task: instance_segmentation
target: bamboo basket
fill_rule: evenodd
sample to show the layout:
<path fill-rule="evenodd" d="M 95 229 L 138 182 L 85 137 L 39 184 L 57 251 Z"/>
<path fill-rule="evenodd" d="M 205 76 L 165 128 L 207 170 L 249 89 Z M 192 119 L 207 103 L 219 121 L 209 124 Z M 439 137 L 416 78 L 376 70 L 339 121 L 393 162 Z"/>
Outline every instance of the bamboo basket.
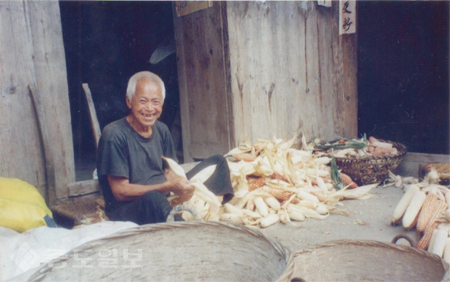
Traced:
<path fill-rule="evenodd" d="M 275 240 L 266 237 L 256 229 L 216 222 L 192 221 L 188 222 L 165 223 L 145 225 L 126 230 L 107 237 L 89 242 L 50 262 L 42 267 L 30 277 L 30 281 L 88 281 L 111 280 L 136 281 L 275 281 L 285 271 L 290 252 Z"/>
<path fill-rule="evenodd" d="M 286 270 L 280 280 L 285 281 L 386 281 L 443 281 L 444 276 L 449 268 L 449 265 L 438 256 L 425 251 L 407 246 L 373 241 L 339 240 L 318 245 L 293 253 Z"/>
<path fill-rule="evenodd" d="M 380 141 L 393 144 L 393 147 L 397 149 L 398 153 L 395 155 L 369 156 L 362 157 L 358 156 L 343 157 L 335 157 L 336 163 L 339 169 L 344 173 L 350 176 L 354 182 L 355 182 L 359 185 L 365 185 L 382 182 L 388 177 L 389 171 L 394 172 L 396 168 L 400 165 L 408 149 L 403 144 L 384 140 L 380 140 Z"/>

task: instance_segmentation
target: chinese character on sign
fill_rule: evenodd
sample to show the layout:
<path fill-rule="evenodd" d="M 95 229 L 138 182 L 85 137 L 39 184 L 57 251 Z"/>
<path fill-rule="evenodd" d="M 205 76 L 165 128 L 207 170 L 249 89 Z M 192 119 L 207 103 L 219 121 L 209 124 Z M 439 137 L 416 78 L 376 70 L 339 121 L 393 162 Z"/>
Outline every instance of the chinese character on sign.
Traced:
<path fill-rule="evenodd" d="M 348 34 L 355 33 L 356 31 L 356 1 L 342 0 L 340 0 L 339 19 L 339 33 L 340 35 L 344 34 Z"/>

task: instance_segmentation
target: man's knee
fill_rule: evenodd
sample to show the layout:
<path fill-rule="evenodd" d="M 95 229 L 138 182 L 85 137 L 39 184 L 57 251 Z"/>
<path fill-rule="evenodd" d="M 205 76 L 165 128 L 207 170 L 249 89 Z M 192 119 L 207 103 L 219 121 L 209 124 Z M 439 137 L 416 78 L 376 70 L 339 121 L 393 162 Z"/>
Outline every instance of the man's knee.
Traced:
<path fill-rule="evenodd" d="M 211 162 L 218 164 L 225 162 L 226 162 L 226 160 L 222 155 L 218 154 L 216 155 L 214 155 L 209 158 Z"/>

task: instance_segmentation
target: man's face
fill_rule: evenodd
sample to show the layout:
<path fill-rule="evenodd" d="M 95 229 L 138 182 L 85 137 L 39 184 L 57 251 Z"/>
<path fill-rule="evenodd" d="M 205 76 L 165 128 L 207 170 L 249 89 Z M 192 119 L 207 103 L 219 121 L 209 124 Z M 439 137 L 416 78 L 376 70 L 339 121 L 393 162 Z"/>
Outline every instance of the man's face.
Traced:
<path fill-rule="evenodd" d="M 136 90 L 135 94 L 130 102 L 128 98 L 126 99 L 128 107 L 131 109 L 131 113 L 137 123 L 145 128 L 153 125 L 160 116 L 162 112 L 163 98 L 162 99 L 161 89 L 158 83 L 144 78 L 139 80 L 136 86 Z"/>

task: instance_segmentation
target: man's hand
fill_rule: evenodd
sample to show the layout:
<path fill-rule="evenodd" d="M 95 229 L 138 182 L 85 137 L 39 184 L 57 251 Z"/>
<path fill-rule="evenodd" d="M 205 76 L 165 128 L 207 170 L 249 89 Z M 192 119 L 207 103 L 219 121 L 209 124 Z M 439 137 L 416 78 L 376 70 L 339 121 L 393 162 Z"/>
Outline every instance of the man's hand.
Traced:
<path fill-rule="evenodd" d="M 174 199 L 171 203 L 172 207 L 183 203 L 189 200 L 193 195 L 195 188 L 188 180 L 181 178 L 176 178 L 171 181 L 170 182 L 170 186 L 172 187 L 171 191 L 175 194 L 179 196 L 178 198 Z"/>
<path fill-rule="evenodd" d="M 171 192 L 172 192 L 177 195 L 181 196 L 189 194 L 193 195 L 195 188 L 189 181 L 189 180 L 181 178 L 176 178 L 172 180 L 168 182 L 170 182 Z"/>

